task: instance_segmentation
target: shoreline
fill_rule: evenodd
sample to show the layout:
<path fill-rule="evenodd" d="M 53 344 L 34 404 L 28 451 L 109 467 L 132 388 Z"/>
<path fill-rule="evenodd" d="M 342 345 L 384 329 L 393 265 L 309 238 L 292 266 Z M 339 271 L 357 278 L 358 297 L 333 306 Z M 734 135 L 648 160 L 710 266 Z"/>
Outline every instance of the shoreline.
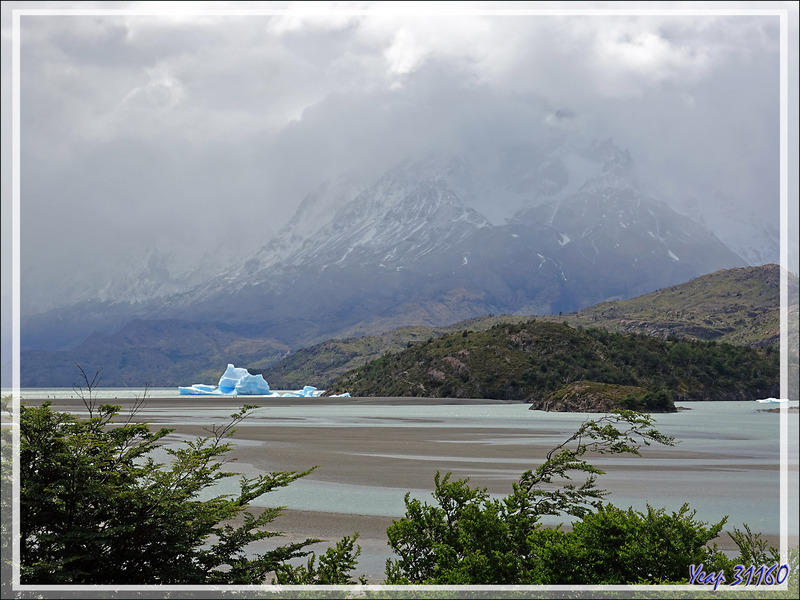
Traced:
<path fill-rule="evenodd" d="M 470 487 L 486 487 L 490 494 L 507 495 L 522 472 L 538 464 L 576 419 L 600 416 L 560 413 L 565 419 L 529 418 L 525 403 L 504 401 L 391 397 L 387 398 L 207 397 L 187 396 L 179 397 L 147 397 L 145 409 L 133 420 L 175 430 L 162 440 L 171 446 L 208 433 L 207 427 L 248 404 L 277 411 L 255 411 L 241 423 L 232 439 L 230 470 L 251 477 L 263 472 L 302 471 L 320 464 L 316 470 L 289 486 L 287 495 L 276 489 L 257 501 L 253 510 L 268 506 L 289 506 L 266 529 L 286 532 L 266 543 L 278 545 L 314 538 L 329 540 L 310 547 L 318 556 L 344 536 L 360 532 L 357 542 L 363 549 L 354 575 L 366 574 L 372 584 L 382 582 L 386 558 L 395 558 L 387 544 L 386 529 L 404 514 L 402 499 L 406 491 L 430 504 L 435 472 L 453 472 L 453 478 L 469 478 Z M 698 509 L 693 499 L 707 502 L 697 518 L 711 523 L 715 508 L 704 499 L 711 493 L 724 502 L 731 489 L 719 481 L 725 472 L 759 472 L 765 477 L 777 477 L 778 464 L 756 462 L 747 447 L 737 443 L 732 446 L 647 447 L 643 457 L 607 462 L 598 457 L 596 464 L 607 471 L 598 486 L 611 492 L 607 500 L 624 509 L 632 499 L 647 499 L 654 507 L 670 506 L 676 495 Z M 512 418 L 492 420 L 492 409 L 468 411 L 474 417 L 461 421 L 451 409 L 425 412 L 369 410 L 365 407 L 438 406 L 497 406 Z M 50 399 L 54 411 L 86 413 L 82 399 Z M 769 545 L 780 547 L 780 534 L 751 520 L 749 524 Z M 349 407 L 346 420 L 328 419 L 332 411 L 313 411 L 313 407 Z M 123 421 L 135 399 L 98 399 L 97 404 L 121 404 Z M 725 552 L 737 549 L 724 531 L 714 542 Z M 747 414 L 763 415 L 764 423 L 778 423 L 776 418 L 754 410 L 747 406 Z M 696 411 L 682 413 L 689 422 L 697 422 Z M 731 518 L 725 528 L 741 527 L 741 520 Z M 38 405 L 48 399 L 24 400 L 27 405 Z M 789 536 L 789 546 L 798 546 L 798 535 Z M 286 408 L 307 407 L 296 414 Z M 797 464 L 789 467 L 797 476 Z M 737 432 L 732 439 L 743 439 Z"/>
<path fill-rule="evenodd" d="M 409 397 L 303 397 L 280 396 L 276 397 L 242 395 L 238 396 L 214 395 L 203 396 L 195 395 L 185 395 L 170 397 L 147 396 L 146 401 L 148 408 L 205 408 L 224 407 L 239 408 L 245 404 L 261 407 L 312 407 L 361 405 L 366 406 L 428 406 L 437 405 L 446 406 L 505 405 L 519 405 L 528 403 L 521 401 L 486 399 Z M 34 397 L 23 399 L 23 404 L 40 405 L 47 400 L 55 407 L 69 407 L 73 409 L 84 410 L 84 401 L 77 397 L 67 398 Z M 107 398 L 95 398 L 97 404 L 114 403 L 131 403 L 135 401 L 135 397 Z"/>
<path fill-rule="evenodd" d="M 145 401 L 149 408 L 219 408 L 223 407 L 240 408 L 245 404 L 262 408 L 279 407 L 374 406 L 469 406 L 492 405 L 531 405 L 529 401 L 488 399 L 412 397 L 338 397 L 319 396 L 313 397 L 291 396 L 260 396 L 240 395 L 236 396 L 220 395 L 183 395 L 181 396 L 146 396 Z M 85 409 L 83 401 L 78 395 L 67 398 L 60 397 L 34 396 L 20 399 L 23 404 L 40 405 L 46 401 L 64 411 Z M 131 404 L 137 400 L 136 396 L 110 397 L 102 396 L 94 399 L 96 405 L 117 403 L 122 405 Z M 753 401 L 752 405 L 766 408 L 755 408 L 756 412 L 765 413 L 780 413 L 784 407 Z M 693 402 L 683 401 L 681 405 L 676 405 L 676 412 L 691 411 Z M 787 413 L 794 414 L 800 412 L 799 406 L 787 405 Z M 535 412 L 578 414 L 572 411 L 540 411 Z M 672 413 L 653 412 L 648 414 L 655 416 Z M 580 413 L 591 415 L 600 413 Z"/>

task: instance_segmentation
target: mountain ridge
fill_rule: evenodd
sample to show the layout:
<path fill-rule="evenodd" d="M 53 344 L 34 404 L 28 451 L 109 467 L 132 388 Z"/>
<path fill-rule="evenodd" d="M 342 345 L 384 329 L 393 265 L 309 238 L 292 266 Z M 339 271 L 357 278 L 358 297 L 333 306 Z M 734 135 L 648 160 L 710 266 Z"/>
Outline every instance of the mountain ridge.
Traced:
<path fill-rule="evenodd" d="M 23 318 L 22 349 L 73 348 L 94 329 L 111 333 L 110 324 L 134 319 L 182 319 L 197 323 L 221 321 L 255 336 L 275 338 L 295 349 L 358 328 L 370 334 L 391 326 L 422 324 L 439 326 L 488 313 L 541 314 L 573 311 L 607 299 L 631 297 L 721 268 L 746 264 L 708 230 L 641 191 L 630 154 L 609 141 L 555 143 L 508 149 L 483 163 L 470 155 L 433 154 L 422 160 L 408 160 L 371 179 L 345 175 L 315 189 L 300 205 L 294 218 L 249 257 L 196 285 L 147 301 L 123 297 L 100 304 L 83 303 Z M 154 260 L 153 267 L 165 271 L 166 265 Z M 144 278 L 140 289 L 154 289 Z M 73 332 L 82 328 L 85 334 L 78 340 Z"/>
<path fill-rule="evenodd" d="M 612 331 L 627 333 L 641 333 L 662 337 L 676 336 L 707 340 L 714 340 L 758 347 L 779 345 L 780 329 L 780 266 L 773 264 L 752 267 L 736 268 L 713 272 L 678 285 L 670 286 L 624 301 L 603 302 L 569 314 L 540 316 L 544 320 L 565 322 L 573 326 L 601 326 Z M 796 307 L 798 303 L 798 278 L 789 273 L 789 305 Z"/>
<path fill-rule="evenodd" d="M 602 303 L 570 314 L 536 316 L 537 320 L 564 323 L 577 327 L 601 327 L 613 332 L 626 333 L 641 333 L 657 337 L 684 337 L 701 340 L 711 340 L 755 347 L 778 346 L 780 327 L 780 268 L 775 264 L 718 271 L 629 300 Z M 322 389 L 344 372 L 387 353 L 399 352 L 408 344 L 462 330 L 480 331 L 499 323 L 515 324 L 528 321 L 531 317 L 508 315 L 481 317 L 440 328 L 421 327 L 396 329 L 377 335 L 327 340 L 316 345 L 300 349 L 264 371 L 265 377 L 270 381 L 291 383 L 290 388 L 311 376 Z M 797 315 L 797 277 L 790 276 L 790 309 Z M 722 314 L 731 323 L 724 332 L 704 322 L 711 319 L 719 320 Z M 797 354 L 797 337 L 789 347 Z M 652 317 L 644 320 L 647 313 Z"/>
<path fill-rule="evenodd" d="M 311 384 L 322 389 L 346 371 L 389 353 L 399 352 L 408 346 L 453 332 L 484 330 L 500 323 L 518 324 L 529 321 L 531 317 L 499 314 L 474 318 L 440 327 L 416 326 L 397 329 L 388 329 L 377 335 L 362 335 L 358 328 L 345 333 L 342 339 L 330 339 L 295 350 L 275 339 L 248 335 L 225 324 L 195 324 L 178 320 L 166 322 L 141 320 L 131 322 L 116 335 L 96 334 L 71 352 L 27 351 L 23 353 L 23 386 L 71 386 L 74 381 L 74 363 L 78 362 L 87 368 L 102 367 L 107 385 L 141 385 L 148 380 L 155 385 L 178 385 L 217 380 L 226 363 L 231 362 L 263 373 L 272 386 L 278 389 L 294 389 L 301 385 Z M 674 336 L 697 337 L 706 330 L 693 330 L 697 323 L 722 315 L 731 320 L 733 331 L 715 332 L 709 339 L 757 347 L 778 345 L 772 329 L 779 326 L 780 306 L 778 285 L 780 272 L 776 264 L 717 272 L 634 299 L 601 304 L 573 314 L 537 316 L 537 320 L 587 327 L 603 327 L 615 331 L 665 337 Z M 208 349 L 208 356 L 196 356 L 181 367 L 175 359 L 188 353 L 191 347 Z M 667 324 L 660 328 L 642 312 L 648 307 Z M 790 310 L 797 318 L 797 294 L 795 290 Z M 797 336 L 790 345 L 796 358 Z M 682 318 L 686 326 L 682 330 L 675 326 Z M 789 277 L 796 289 L 798 278 Z M 653 302 L 650 297 L 662 298 Z"/>

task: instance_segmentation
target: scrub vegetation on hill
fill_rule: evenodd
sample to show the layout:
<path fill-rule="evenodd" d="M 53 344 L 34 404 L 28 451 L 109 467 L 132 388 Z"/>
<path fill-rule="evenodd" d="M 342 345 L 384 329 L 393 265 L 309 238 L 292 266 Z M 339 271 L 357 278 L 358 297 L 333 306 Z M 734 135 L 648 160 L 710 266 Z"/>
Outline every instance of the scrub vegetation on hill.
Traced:
<path fill-rule="evenodd" d="M 265 378 L 274 389 L 296 389 L 312 381 L 318 388 L 326 388 L 342 374 L 365 364 L 386 354 L 399 352 L 409 346 L 423 341 L 465 329 L 472 331 L 479 331 L 487 329 L 499 323 L 517 323 L 529 321 L 529 317 L 506 315 L 497 316 L 487 315 L 463 321 L 446 327 L 415 326 L 398 328 L 381 334 L 328 340 L 315 345 L 300 349 L 271 367 L 262 371 Z"/>
<path fill-rule="evenodd" d="M 410 346 L 400 353 L 384 356 L 344 375 L 330 386 L 327 393 L 349 392 L 352 396 L 397 396 L 482 398 L 534 402 L 545 401 L 565 386 L 581 381 L 623 386 L 636 386 L 652 392 L 667 389 L 675 401 L 722 400 L 740 401 L 779 395 L 779 353 L 773 348 L 758 349 L 721 343 L 675 338 L 665 340 L 643 335 L 613 333 L 603 329 L 576 329 L 563 324 L 534 321 L 525 323 L 497 325 L 486 331 L 476 332 L 464 331 Z"/>
<path fill-rule="evenodd" d="M 674 337 L 719 342 L 752 347 L 778 347 L 780 328 L 780 268 L 776 265 L 759 266 L 722 270 L 628 300 L 609 301 L 570 314 L 539 316 L 537 320 L 568 324 L 574 327 L 600 328 L 619 333 L 637 333 L 665 339 Z M 386 354 L 398 353 L 410 345 L 456 332 L 485 330 L 500 323 L 521 323 L 530 321 L 531 317 L 512 315 L 486 315 L 444 327 L 415 326 L 396 329 L 380 334 L 329 340 L 298 350 L 263 371 L 266 378 L 275 389 L 293 389 L 311 382 L 319 388 L 328 388 L 340 376 Z M 796 373 L 797 357 L 797 277 L 788 273 L 789 293 L 789 353 L 790 373 Z M 790 377 L 790 397 L 797 398 L 797 377 Z"/>
<path fill-rule="evenodd" d="M 600 327 L 622 333 L 642 333 L 658 337 L 681 337 L 759 347 L 779 345 L 780 336 L 780 266 L 772 264 L 753 267 L 736 268 L 717 271 L 691 280 L 685 283 L 664 288 L 629 300 L 604 302 L 569 314 L 543 316 L 544 320 L 567 323 L 573 326 Z M 789 305 L 796 308 L 798 301 L 798 278 L 788 272 Z"/>

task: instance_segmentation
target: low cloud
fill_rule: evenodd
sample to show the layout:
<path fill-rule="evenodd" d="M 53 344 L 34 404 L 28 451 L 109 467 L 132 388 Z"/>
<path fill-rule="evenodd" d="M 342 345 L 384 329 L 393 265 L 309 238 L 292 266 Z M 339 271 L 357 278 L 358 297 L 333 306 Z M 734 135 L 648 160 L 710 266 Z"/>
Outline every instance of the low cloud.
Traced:
<path fill-rule="evenodd" d="M 394 13 L 357 14 L 340 11 L 328 14 L 292 13 L 268 16 L 175 15 L 25 16 L 22 20 L 21 132 L 23 269 L 29 280 L 56 286 L 94 259 L 98 273 L 108 272 L 144 246 L 164 247 L 188 264 L 212 248 L 224 248 L 232 255 L 264 244 L 291 215 L 305 194 L 327 179 L 348 171 L 377 173 L 403 158 L 438 150 L 501 146 L 535 140 L 553 126 L 606 139 L 628 148 L 652 192 L 681 207 L 691 199 L 711 215 L 716 193 L 776 226 L 779 185 L 779 26 L 776 16 L 657 16 L 421 15 L 399 7 Z M 3 106 L 8 107 L 8 9 L 4 4 Z M 3 211 L 10 201 L 7 160 L 3 160 Z M 3 137 L 8 147 L 10 134 L 5 111 Z M 795 24 L 792 57 L 797 59 Z M 795 173 L 791 195 L 798 197 Z"/>

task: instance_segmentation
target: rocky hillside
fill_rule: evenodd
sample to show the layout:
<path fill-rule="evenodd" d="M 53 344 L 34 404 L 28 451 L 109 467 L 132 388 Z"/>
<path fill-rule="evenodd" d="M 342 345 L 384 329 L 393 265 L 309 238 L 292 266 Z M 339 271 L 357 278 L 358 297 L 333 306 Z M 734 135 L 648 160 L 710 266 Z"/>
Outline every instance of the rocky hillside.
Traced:
<path fill-rule="evenodd" d="M 600 327 L 613 331 L 645 334 L 660 337 L 674 336 L 705 340 L 714 340 L 757 347 L 778 346 L 780 335 L 780 266 L 772 264 L 760 266 L 722 270 L 628 300 L 604 302 L 570 314 L 545 316 L 541 319 L 567 323 L 573 326 Z M 797 277 L 790 274 L 790 305 L 798 306 Z"/>
<path fill-rule="evenodd" d="M 180 385 L 217 380 L 223 366 L 230 361 L 262 373 L 275 389 L 292 389 L 308 384 L 324 389 L 347 371 L 361 366 L 388 353 L 397 353 L 412 345 L 453 332 L 485 330 L 501 322 L 520 323 L 529 321 L 531 317 L 500 315 L 478 317 L 442 327 L 420 325 L 395 329 L 372 335 L 361 324 L 348 328 L 340 339 L 332 339 L 291 352 L 289 346 L 265 335 L 247 335 L 230 327 L 216 324 L 195 324 L 180 320 L 136 320 L 114 335 L 95 334 L 79 347 L 67 352 L 32 351 L 22 353 L 23 387 L 70 386 L 74 383 L 76 361 L 88 369 L 103 368 L 105 385 L 136 386 L 148 381 L 159 386 Z M 664 338 L 670 336 L 709 340 L 758 347 L 778 347 L 780 320 L 779 269 L 776 264 L 719 271 L 629 300 L 602 303 L 574 313 L 537 317 L 539 321 L 565 322 L 573 326 L 599 327 L 618 332 L 639 333 Z M 790 275 L 792 290 L 790 294 L 790 373 L 797 373 L 797 278 Z M 797 376 L 790 380 L 790 397 L 797 397 Z"/>
<path fill-rule="evenodd" d="M 333 339 L 299 350 L 285 358 L 273 366 L 262 371 L 265 378 L 274 389 L 294 389 L 311 382 L 318 388 L 326 388 L 335 380 L 346 372 L 361 366 L 388 353 L 397 353 L 414 344 L 460 330 L 480 331 L 485 330 L 499 323 L 519 323 L 529 321 L 529 317 L 508 315 L 494 316 L 488 315 L 467 320 L 445 327 L 420 326 L 399 328 L 377 335 L 355 336 L 342 339 Z"/>
<path fill-rule="evenodd" d="M 486 331 L 456 333 L 417 344 L 393 355 L 389 354 L 342 376 L 328 390 L 329 395 L 346 391 L 355 396 L 410 396 L 480 398 L 539 402 L 564 386 L 579 381 L 641 387 L 654 392 L 665 387 L 676 401 L 709 400 L 750 400 L 777 395 L 779 391 L 779 353 L 773 348 L 758 349 L 721 343 L 674 338 L 667 340 L 636 334 L 619 334 L 600 329 L 575 329 L 566 324 L 533 321 L 514 325 L 497 325 Z"/>
<path fill-rule="evenodd" d="M 602 303 L 574 313 L 536 317 L 540 320 L 567 323 L 573 326 L 598 327 L 622 333 L 638 333 L 665 338 L 670 336 L 719 341 L 756 347 L 778 346 L 780 326 L 779 268 L 776 264 L 756 267 L 738 268 L 720 271 L 629 300 Z M 277 387 L 293 388 L 312 380 L 317 387 L 326 388 L 340 375 L 388 353 L 396 353 L 415 343 L 456 331 L 474 331 L 483 330 L 502 322 L 513 323 L 527 322 L 530 318 L 510 315 L 481 317 L 438 328 L 424 326 L 400 328 L 378 335 L 334 339 L 301 349 L 264 371 L 265 377 Z M 790 297 L 790 315 L 797 315 L 797 277 L 789 276 L 795 287 Z M 797 344 L 795 335 L 793 347 L 796 355 Z"/>

